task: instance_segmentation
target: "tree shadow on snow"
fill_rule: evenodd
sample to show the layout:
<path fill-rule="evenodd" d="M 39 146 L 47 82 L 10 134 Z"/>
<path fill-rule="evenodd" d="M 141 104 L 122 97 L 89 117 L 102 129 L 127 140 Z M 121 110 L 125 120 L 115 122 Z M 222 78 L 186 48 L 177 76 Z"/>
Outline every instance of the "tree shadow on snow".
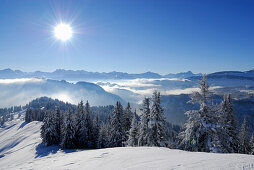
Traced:
<path fill-rule="evenodd" d="M 63 150 L 57 145 L 45 146 L 45 143 L 41 142 L 43 143 L 39 143 L 41 144 L 37 145 L 36 150 L 36 154 L 35 158 L 48 156 L 49 154 L 53 154 L 57 153 L 57 151 L 61 150 L 63 152 L 67 154 L 70 153 L 86 150 L 92 150 L 90 149 L 63 149 Z"/>
<path fill-rule="evenodd" d="M 15 126 L 17 124 L 14 124 L 8 127 L 5 125 L 0 126 L 0 127 L 5 129 L 6 130 L 7 130 Z"/>
<path fill-rule="evenodd" d="M 70 153 L 79 151 L 81 149 L 63 149 L 62 152 L 66 153 Z"/>
<path fill-rule="evenodd" d="M 67 153 L 77 152 L 82 151 L 93 150 L 91 149 L 65 149 L 61 150 L 62 152 Z"/>
<path fill-rule="evenodd" d="M 28 123 L 24 121 L 19 127 L 18 129 L 19 129 L 23 128 L 27 123 L 28 125 Z"/>
<path fill-rule="evenodd" d="M 35 158 L 48 156 L 49 154 L 53 154 L 57 153 L 57 152 L 60 148 L 59 146 L 55 145 L 49 146 L 45 146 L 45 145 L 43 142 L 41 143 L 38 145 L 37 144 L 36 150 L 36 154 Z"/>

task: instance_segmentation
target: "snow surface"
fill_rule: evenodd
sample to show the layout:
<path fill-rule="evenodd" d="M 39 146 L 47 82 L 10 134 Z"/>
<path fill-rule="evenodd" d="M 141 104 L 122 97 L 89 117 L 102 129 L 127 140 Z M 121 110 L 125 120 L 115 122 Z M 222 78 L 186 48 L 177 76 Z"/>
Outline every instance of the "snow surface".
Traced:
<path fill-rule="evenodd" d="M 46 147 L 41 143 L 40 134 L 40 128 L 43 123 L 35 121 L 27 124 L 22 119 L 18 119 L 16 114 L 14 121 L 6 122 L 4 127 L 0 128 L 0 169 L 51 169 L 101 169 L 105 170 L 124 169 L 154 169 L 203 169 L 254 169 L 254 155 L 232 154 L 219 154 L 209 153 L 189 152 L 173 149 L 153 147 L 134 147 L 112 148 L 93 150 L 62 150 L 57 146 Z"/>

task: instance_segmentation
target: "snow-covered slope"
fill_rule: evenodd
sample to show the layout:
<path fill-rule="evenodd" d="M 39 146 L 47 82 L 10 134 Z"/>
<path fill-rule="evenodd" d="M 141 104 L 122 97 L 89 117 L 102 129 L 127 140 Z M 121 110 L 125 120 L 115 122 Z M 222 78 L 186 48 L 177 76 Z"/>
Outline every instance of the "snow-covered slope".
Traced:
<path fill-rule="evenodd" d="M 0 169 L 62 169 L 108 169 L 112 170 L 117 169 L 188 169 L 254 169 L 254 156 L 250 155 L 232 154 L 195 153 L 165 148 L 147 147 L 135 147 L 113 148 L 93 150 L 59 150 L 58 146 L 44 147 L 41 143 L 40 135 L 39 131 L 40 131 L 41 122 L 33 122 L 26 124 L 20 119 L 16 119 L 11 122 L 7 122 L 6 126 L 0 129 Z"/>

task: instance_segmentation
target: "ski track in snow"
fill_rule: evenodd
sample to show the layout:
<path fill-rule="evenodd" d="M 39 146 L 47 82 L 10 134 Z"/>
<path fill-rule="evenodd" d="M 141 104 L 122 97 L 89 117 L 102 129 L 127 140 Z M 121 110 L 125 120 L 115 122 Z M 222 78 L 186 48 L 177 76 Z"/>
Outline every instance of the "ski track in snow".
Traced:
<path fill-rule="evenodd" d="M 18 119 L 16 114 L 14 121 L 6 122 L 6 125 L 0 129 L 0 169 L 6 170 L 19 169 L 55 169 L 90 169 L 117 170 L 122 169 L 126 170 L 137 169 L 153 170 L 174 169 L 223 169 L 232 170 L 236 169 L 249 170 L 254 169 L 254 155 L 232 154 L 217 154 L 211 153 L 189 152 L 173 149 L 153 147 L 134 147 L 112 148 L 92 150 L 60 150 L 58 146 L 45 147 L 41 142 L 40 135 L 40 128 L 43 123 L 35 121 L 27 124 L 22 119 Z"/>

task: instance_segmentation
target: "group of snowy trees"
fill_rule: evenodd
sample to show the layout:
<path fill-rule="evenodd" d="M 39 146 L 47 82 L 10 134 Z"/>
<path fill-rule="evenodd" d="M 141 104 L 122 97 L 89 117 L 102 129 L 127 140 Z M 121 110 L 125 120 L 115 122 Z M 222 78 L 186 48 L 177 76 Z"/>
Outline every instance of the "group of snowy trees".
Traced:
<path fill-rule="evenodd" d="M 125 110 L 120 102 L 117 102 L 115 106 L 109 107 L 94 108 L 94 112 L 90 107 L 88 101 L 84 106 L 82 101 L 78 104 L 76 108 L 69 107 L 68 111 L 62 110 L 58 107 L 54 110 L 43 110 L 41 109 L 33 110 L 28 109 L 25 118 L 27 122 L 43 118 L 43 124 L 41 130 L 41 136 L 46 145 L 58 144 L 63 148 L 103 148 L 112 147 L 135 146 L 154 146 L 176 148 L 191 151 L 229 153 L 235 153 L 254 154 L 254 136 L 250 137 L 245 119 L 240 127 L 235 119 L 234 110 L 230 94 L 225 95 L 223 100 L 220 104 L 212 102 L 212 94 L 208 85 L 206 76 L 205 74 L 199 84 L 200 90 L 191 95 L 190 103 L 198 103 L 200 107 L 198 110 L 190 110 L 185 113 L 188 119 L 181 132 L 178 135 L 175 130 L 170 129 L 164 115 L 164 111 L 161 105 L 161 97 L 159 92 L 155 91 L 151 98 L 144 98 L 140 110 L 139 117 L 136 111 L 132 112 L 130 104 L 128 103 Z M 112 111 L 110 114 L 100 113 L 101 109 L 104 112 Z"/>
<path fill-rule="evenodd" d="M 25 121 L 27 122 L 36 121 L 43 121 L 45 113 L 46 112 L 42 109 L 32 109 L 28 108 L 26 111 L 25 117 Z"/>
<path fill-rule="evenodd" d="M 0 108 L 0 126 L 5 125 L 3 124 L 7 121 L 9 121 L 13 120 L 14 116 L 13 113 L 15 112 L 22 111 L 22 107 L 20 106 L 13 106 L 9 108 Z"/>
<path fill-rule="evenodd" d="M 143 106 L 141 110 L 141 122 L 138 121 L 139 118 L 136 113 L 131 111 L 131 107 L 129 102 L 124 110 L 120 102 L 117 102 L 111 117 L 110 114 L 105 121 L 99 120 L 99 115 L 92 115 L 89 104 L 87 101 L 84 107 L 82 100 L 78 105 L 74 114 L 70 108 L 67 112 L 63 112 L 58 108 L 54 111 L 47 110 L 44 114 L 43 124 L 41 128 L 41 135 L 43 142 L 47 145 L 59 144 L 63 148 L 100 148 L 113 147 L 134 146 L 168 146 L 166 120 L 163 114 L 163 110 L 160 104 L 160 93 L 154 92 L 152 99 L 152 104 L 150 109 L 150 98 L 145 98 L 143 102 Z"/>
<path fill-rule="evenodd" d="M 90 107 L 88 101 L 84 107 L 82 101 L 78 104 L 75 115 L 70 107 L 67 112 L 62 111 L 58 108 L 54 111 L 47 110 L 44 116 L 43 123 L 41 130 L 41 136 L 43 140 L 47 146 L 54 144 L 59 144 L 63 148 L 99 148 L 98 138 L 99 139 L 98 135 L 99 129 L 98 122 L 99 124 L 98 116 L 94 116 L 93 121 L 90 114 Z"/>
<path fill-rule="evenodd" d="M 166 118 L 164 117 L 163 110 L 160 103 L 160 93 L 155 91 L 153 94 L 152 99 L 152 105 L 150 108 L 150 99 L 146 97 L 143 101 L 141 111 L 141 121 L 137 123 L 136 112 L 134 115 L 129 133 L 129 137 L 127 143 L 131 146 L 157 146 L 164 147 L 168 146 L 168 139 L 166 125 Z"/>
<path fill-rule="evenodd" d="M 188 119 L 184 129 L 179 135 L 178 148 L 185 150 L 192 151 L 210 152 L 229 153 L 249 153 L 253 154 L 254 149 L 253 136 L 250 141 L 248 140 L 246 126 L 246 121 L 242 124 L 242 128 L 238 131 L 237 124 L 235 119 L 233 106 L 231 96 L 225 94 L 224 99 L 220 105 L 214 104 L 211 98 L 211 93 L 209 90 L 209 86 L 207 83 L 207 79 L 205 74 L 199 84 L 200 92 L 196 92 L 191 95 L 191 103 L 199 103 L 200 107 L 200 110 L 191 110 L 186 112 Z"/>

